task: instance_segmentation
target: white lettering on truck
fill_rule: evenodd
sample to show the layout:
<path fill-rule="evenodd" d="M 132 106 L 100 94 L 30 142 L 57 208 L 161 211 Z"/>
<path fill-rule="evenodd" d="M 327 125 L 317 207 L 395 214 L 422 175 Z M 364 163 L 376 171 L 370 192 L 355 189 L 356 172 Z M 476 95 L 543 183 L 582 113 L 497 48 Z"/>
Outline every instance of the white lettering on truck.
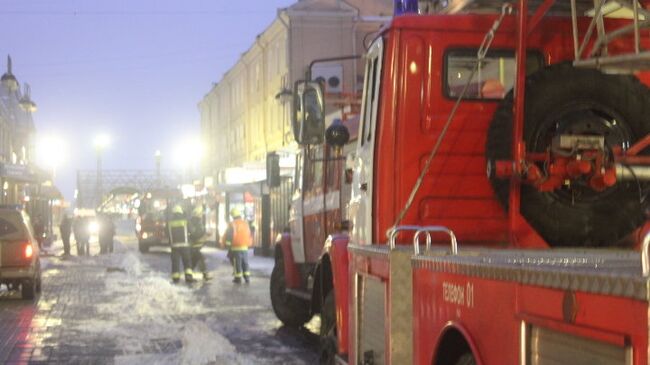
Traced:
<path fill-rule="evenodd" d="M 446 302 L 470 308 L 474 307 L 474 295 L 473 284 L 468 282 L 466 285 L 443 282 L 442 284 L 443 296 L 443 300 Z"/>

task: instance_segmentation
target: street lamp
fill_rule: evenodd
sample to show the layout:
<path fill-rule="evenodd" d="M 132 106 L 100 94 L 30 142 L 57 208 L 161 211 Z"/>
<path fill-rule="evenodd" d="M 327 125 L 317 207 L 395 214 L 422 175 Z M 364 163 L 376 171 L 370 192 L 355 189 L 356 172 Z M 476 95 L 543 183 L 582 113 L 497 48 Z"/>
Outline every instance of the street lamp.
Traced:
<path fill-rule="evenodd" d="M 182 167 L 185 174 L 192 175 L 195 169 L 199 164 L 203 157 L 204 151 L 202 144 L 199 138 L 193 137 L 185 140 L 177 147 L 176 154 L 177 163 Z M 184 180 L 186 180 L 188 176 L 184 176 Z"/>
<path fill-rule="evenodd" d="M 282 118 L 285 120 L 282 120 L 282 146 L 289 143 L 287 136 L 286 130 L 287 120 L 290 120 L 291 118 L 287 116 L 287 105 L 289 105 L 293 99 L 293 92 L 285 87 L 281 87 L 283 88 L 275 95 L 275 99 L 278 101 L 282 108 Z"/>
<path fill-rule="evenodd" d="M 51 171 L 52 175 L 52 182 L 56 178 L 56 168 L 65 160 L 66 150 L 66 143 L 60 137 L 53 135 L 48 135 L 39 139 L 37 143 L 36 154 L 37 163 L 42 167 Z"/>
<path fill-rule="evenodd" d="M 155 159 L 156 169 L 156 178 L 157 184 L 159 188 L 162 186 L 161 181 L 161 152 L 160 150 L 156 150 L 154 155 Z"/>
<path fill-rule="evenodd" d="M 93 142 L 97 155 L 97 168 L 96 191 L 96 196 L 98 200 L 97 207 L 102 203 L 103 192 L 102 179 L 102 155 L 103 151 L 107 148 L 110 143 L 110 137 L 105 134 L 99 134 L 94 138 Z"/>

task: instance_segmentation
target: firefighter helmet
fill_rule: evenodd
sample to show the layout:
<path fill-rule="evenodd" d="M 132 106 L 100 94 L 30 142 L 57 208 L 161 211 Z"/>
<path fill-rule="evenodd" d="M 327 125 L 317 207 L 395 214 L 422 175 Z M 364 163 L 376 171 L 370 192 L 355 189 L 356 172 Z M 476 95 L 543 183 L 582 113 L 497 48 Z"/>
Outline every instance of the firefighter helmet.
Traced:
<path fill-rule="evenodd" d="M 177 214 L 184 214 L 183 208 L 179 205 L 177 203 L 172 209 L 172 213 Z"/>
<path fill-rule="evenodd" d="M 241 215 L 241 213 L 239 209 L 235 207 L 232 207 L 230 211 L 230 215 L 233 217 L 240 217 Z"/>

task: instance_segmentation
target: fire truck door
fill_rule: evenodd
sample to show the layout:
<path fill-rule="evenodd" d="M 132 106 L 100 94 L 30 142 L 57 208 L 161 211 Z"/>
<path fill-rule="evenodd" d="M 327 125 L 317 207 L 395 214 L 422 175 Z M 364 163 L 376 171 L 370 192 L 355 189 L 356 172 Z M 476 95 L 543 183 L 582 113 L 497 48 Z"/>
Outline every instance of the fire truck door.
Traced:
<path fill-rule="evenodd" d="M 291 246 L 294 262 L 301 263 L 305 262 L 304 238 L 303 225 L 303 181 L 304 157 L 302 151 L 296 155 L 296 167 L 294 181 L 295 187 L 291 202 L 289 218 L 289 223 L 291 235 Z"/>
<path fill-rule="evenodd" d="M 383 39 L 379 38 L 371 47 L 367 56 L 361 119 L 361 130 L 358 141 L 352 190 L 352 197 L 350 203 L 350 216 L 353 228 L 352 237 L 356 244 L 368 244 L 372 242 L 372 209 L 375 139 L 382 65 Z"/>

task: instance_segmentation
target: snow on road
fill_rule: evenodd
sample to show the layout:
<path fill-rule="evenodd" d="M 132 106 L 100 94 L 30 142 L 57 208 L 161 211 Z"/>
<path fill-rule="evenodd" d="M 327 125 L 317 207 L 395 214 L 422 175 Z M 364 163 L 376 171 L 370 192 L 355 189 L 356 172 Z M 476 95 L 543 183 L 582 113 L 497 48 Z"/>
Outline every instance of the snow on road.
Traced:
<path fill-rule="evenodd" d="M 249 355 L 237 354 L 234 346 L 223 336 L 195 318 L 206 318 L 212 309 L 206 307 L 197 299 L 193 289 L 184 285 L 175 285 L 170 282 L 169 277 L 152 269 L 142 260 L 140 254 L 127 250 L 117 242 L 116 252 L 109 255 L 74 258 L 66 262 L 66 265 L 94 265 L 106 268 L 105 291 L 102 296 L 110 299 L 96 306 L 97 316 L 91 320 L 80 321 L 74 325 L 79 332 L 104 336 L 115 339 L 119 348 L 123 349 L 124 355 L 115 358 L 115 363 L 125 365 L 146 364 L 239 364 L 244 365 L 265 363 Z M 45 266 L 48 260 L 44 258 Z"/>

